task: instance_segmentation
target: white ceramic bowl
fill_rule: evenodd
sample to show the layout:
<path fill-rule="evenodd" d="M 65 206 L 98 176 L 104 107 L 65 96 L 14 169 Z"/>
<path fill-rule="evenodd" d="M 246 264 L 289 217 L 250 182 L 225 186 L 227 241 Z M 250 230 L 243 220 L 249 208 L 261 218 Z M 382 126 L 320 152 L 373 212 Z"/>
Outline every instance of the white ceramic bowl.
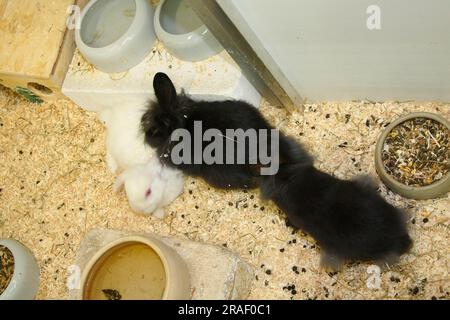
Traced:
<path fill-rule="evenodd" d="M 202 22 L 190 7 L 186 1 L 180 0 L 161 0 L 155 12 L 154 25 L 154 29 L 158 38 L 160 39 L 168 51 L 179 59 L 187 61 L 201 61 L 222 51 L 223 48 L 213 35 Z"/>
<path fill-rule="evenodd" d="M 17 241 L 8 239 L 0 239 L 0 245 L 7 247 L 13 255 L 14 259 L 14 272 L 11 280 L 7 288 L 0 296 L 0 300 L 31 300 L 35 298 L 39 288 L 39 280 L 40 276 L 39 267 L 35 258 L 31 252 L 27 248 Z"/>
<path fill-rule="evenodd" d="M 147 235 L 145 237 L 141 236 L 126 236 L 111 242 L 98 250 L 88 262 L 81 275 L 81 288 L 77 298 L 81 300 L 85 299 L 86 290 L 89 286 L 89 281 L 93 275 L 92 272 L 96 272 L 101 266 L 106 258 L 119 248 L 130 243 L 141 243 L 150 247 L 159 257 L 163 265 L 166 279 L 165 287 L 162 300 L 186 300 L 191 298 L 190 277 L 189 271 L 184 261 L 175 250 L 170 247 L 155 237 Z"/>
<path fill-rule="evenodd" d="M 82 11 L 81 18 L 80 28 L 76 30 L 75 37 L 78 48 L 87 61 L 103 72 L 112 73 L 124 72 L 138 64 L 146 57 L 153 47 L 156 41 L 156 37 L 153 27 L 153 20 L 154 14 L 153 9 L 148 0 L 91 0 Z"/>

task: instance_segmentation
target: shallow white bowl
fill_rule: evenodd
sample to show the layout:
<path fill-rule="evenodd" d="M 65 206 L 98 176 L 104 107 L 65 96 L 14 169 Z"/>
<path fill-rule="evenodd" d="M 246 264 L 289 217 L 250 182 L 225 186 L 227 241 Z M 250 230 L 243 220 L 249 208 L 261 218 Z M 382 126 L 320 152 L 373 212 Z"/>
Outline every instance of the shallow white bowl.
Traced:
<path fill-rule="evenodd" d="M 31 300 L 35 298 L 39 288 L 39 280 L 40 276 L 39 267 L 35 258 L 31 252 L 24 246 L 16 240 L 6 239 L 0 239 L 0 245 L 7 247 L 13 255 L 14 259 L 14 272 L 11 280 L 8 286 L 0 296 L 0 300 Z"/>
<path fill-rule="evenodd" d="M 153 27 L 153 22 L 154 12 L 148 0 L 91 0 L 82 11 L 81 17 L 80 28 L 75 31 L 75 37 L 78 48 L 87 61 L 103 72 L 112 73 L 124 72 L 138 64 L 144 59 L 153 47 L 156 41 L 156 37 Z"/>
<path fill-rule="evenodd" d="M 161 0 L 155 12 L 154 25 L 154 29 L 158 38 L 162 41 L 167 50 L 176 57 L 185 61 L 201 61 L 222 51 L 223 48 L 213 35 L 196 15 L 184 0 Z"/>

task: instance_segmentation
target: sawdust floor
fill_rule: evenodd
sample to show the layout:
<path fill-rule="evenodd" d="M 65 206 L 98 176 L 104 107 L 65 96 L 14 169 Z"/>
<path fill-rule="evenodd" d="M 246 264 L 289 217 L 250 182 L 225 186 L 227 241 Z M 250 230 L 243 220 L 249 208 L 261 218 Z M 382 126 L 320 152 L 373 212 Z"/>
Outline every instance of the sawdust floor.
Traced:
<path fill-rule="evenodd" d="M 94 114 L 88 113 L 69 102 L 38 105 L 30 104 L 6 90 L 0 90 L 0 237 L 17 239 L 29 247 L 39 260 L 42 278 L 38 299 L 67 298 L 66 280 L 68 267 L 72 264 L 80 242 L 85 233 L 92 228 L 101 227 L 159 233 L 226 246 L 239 254 L 255 268 L 255 277 L 250 299 L 362 299 L 385 298 L 414 299 L 449 299 L 450 284 L 449 273 L 449 213 L 450 201 L 448 195 L 440 199 L 425 201 L 407 200 L 393 194 L 380 185 L 381 192 L 389 202 L 406 209 L 411 215 L 410 232 L 415 242 L 411 253 L 402 257 L 400 264 L 381 272 L 380 289 L 370 289 L 366 282 L 376 283 L 376 276 L 367 264 L 352 263 L 341 272 L 329 274 L 318 268 L 319 252 L 312 239 L 286 227 L 284 217 L 273 204 L 260 201 L 258 192 L 226 192 L 210 188 L 200 180 L 187 179 L 184 194 L 170 206 L 171 215 L 163 221 L 134 214 L 129 208 L 124 194 L 112 194 L 113 177 L 105 165 L 105 130 Z M 317 158 L 317 167 L 342 178 L 350 178 L 357 174 L 368 173 L 375 177 L 373 155 L 376 139 L 382 127 L 401 114 L 415 110 L 438 112 L 450 118 L 450 105 L 352 102 L 309 105 L 303 115 L 299 112 L 288 117 L 285 110 L 262 104 L 262 110 L 274 124 L 302 141 Z M 347 147 L 338 147 L 346 141 Z"/>

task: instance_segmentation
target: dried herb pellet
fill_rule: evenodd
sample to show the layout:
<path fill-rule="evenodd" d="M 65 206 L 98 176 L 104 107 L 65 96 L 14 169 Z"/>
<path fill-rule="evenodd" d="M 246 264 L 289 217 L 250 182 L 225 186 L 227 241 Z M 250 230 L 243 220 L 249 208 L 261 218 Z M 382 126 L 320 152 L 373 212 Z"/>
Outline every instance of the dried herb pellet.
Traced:
<path fill-rule="evenodd" d="M 5 291 L 9 284 L 13 276 L 14 272 L 14 257 L 12 253 L 7 247 L 0 245 L 0 295 Z"/>
<path fill-rule="evenodd" d="M 122 295 L 119 292 L 119 291 L 112 289 L 103 289 L 102 291 L 107 299 L 110 300 L 120 300 L 122 299 Z"/>
<path fill-rule="evenodd" d="M 424 118 L 417 118 L 403 122 L 393 129 L 388 135 L 384 143 L 382 154 L 382 159 L 385 170 L 388 174 L 401 183 L 410 186 L 418 187 L 430 185 L 447 175 L 450 169 L 450 132 L 444 125 L 432 119 Z"/>

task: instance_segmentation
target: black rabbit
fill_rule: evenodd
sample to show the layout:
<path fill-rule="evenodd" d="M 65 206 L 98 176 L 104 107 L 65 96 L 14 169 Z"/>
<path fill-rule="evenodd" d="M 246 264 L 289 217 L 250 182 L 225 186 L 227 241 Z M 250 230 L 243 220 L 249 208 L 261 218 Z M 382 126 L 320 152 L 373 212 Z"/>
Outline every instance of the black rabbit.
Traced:
<path fill-rule="evenodd" d="M 243 162 L 237 163 L 237 152 L 234 152 L 233 161 L 227 162 L 225 157 L 230 155 L 224 154 L 222 163 L 193 163 L 196 153 L 201 156 L 210 142 L 203 141 L 200 149 L 196 150 L 194 141 L 195 133 L 195 123 L 201 120 L 202 134 L 209 129 L 217 129 L 222 139 L 223 150 L 226 151 L 226 145 L 231 139 L 237 150 L 239 142 L 234 141 L 226 133 L 227 129 L 257 130 L 261 129 L 274 130 L 256 108 L 245 102 L 232 100 L 211 102 L 193 100 L 183 93 L 177 95 L 174 85 L 167 75 L 163 73 L 157 73 L 154 78 L 153 85 L 157 101 L 150 104 L 148 110 L 142 118 L 142 128 L 145 133 L 146 142 L 157 151 L 163 161 L 181 170 L 189 175 L 200 177 L 213 186 L 220 188 L 252 188 L 258 186 L 259 182 L 260 168 L 265 166 L 250 153 L 251 147 L 268 147 L 269 151 L 273 143 L 270 134 L 265 145 L 257 135 L 257 143 L 250 144 L 249 140 L 244 140 L 245 158 Z M 279 163 L 311 162 L 310 157 L 295 143 L 279 132 Z M 192 162 L 175 163 L 172 159 L 172 152 L 178 142 L 171 139 L 172 133 L 177 129 L 185 129 L 191 136 L 190 148 L 191 154 L 187 156 Z"/>
<path fill-rule="evenodd" d="M 321 247 L 321 264 L 335 270 L 340 269 L 341 265 L 348 260 L 371 261 L 378 263 L 393 263 L 397 261 L 399 256 L 408 251 L 412 243 L 406 228 L 406 217 L 403 212 L 389 204 L 376 192 L 376 188 L 367 177 L 361 177 L 355 180 L 348 181 L 340 180 L 320 171 L 308 164 L 281 164 L 278 173 L 273 176 L 262 177 L 261 192 L 264 198 L 273 200 L 287 215 L 289 222 L 293 227 L 300 228 L 314 238 Z"/>

